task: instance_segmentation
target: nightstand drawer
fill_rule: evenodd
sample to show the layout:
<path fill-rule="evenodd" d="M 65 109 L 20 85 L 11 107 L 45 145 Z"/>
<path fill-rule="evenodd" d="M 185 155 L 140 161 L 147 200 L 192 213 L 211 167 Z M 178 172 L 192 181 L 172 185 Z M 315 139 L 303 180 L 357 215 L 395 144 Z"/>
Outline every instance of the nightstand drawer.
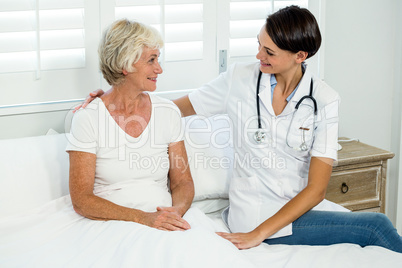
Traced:
<path fill-rule="evenodd" d="M 339 204 L 351 210 L 360 210 L 380 206 L 381 204 L 380 198 L 381 184 L 381 166 L 374 166 L 370 167 L 367 167 L 333 172 L 328 187 L 326 195 L 326 199 Z"/>

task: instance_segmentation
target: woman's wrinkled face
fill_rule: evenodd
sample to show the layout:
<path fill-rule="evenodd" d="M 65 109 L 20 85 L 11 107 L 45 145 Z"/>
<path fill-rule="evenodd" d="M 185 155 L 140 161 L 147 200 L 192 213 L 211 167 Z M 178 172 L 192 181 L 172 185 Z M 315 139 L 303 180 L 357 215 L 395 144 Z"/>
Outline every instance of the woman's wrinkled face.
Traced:
<path fill-rule="evenodd" d="M 144 47 L 141 57 L 133 66 L 135 68 L 135 72 L 127 73 L 126 78 L 126 83 L 129 83 L 135 88 L 142 91 L 156 91 L 156 84 L 159 73 L 160 75 L 163 71 L 158 61 L 159 59 L 160 53 L 159 49 L 151 49 L 147 47 Z"/>
<path fill-rule="evenodd" d="M 289 70 L 296 64 L 295 60 L 296 54 L 289 51 L 278 48 L 267 33 L 264 25 L 261 29 L 258 38 L 258 52 L 256 56 L 257 59 L 260 60 L 260 69 L 262 73 L 278 74 L 283 73 Z"/>

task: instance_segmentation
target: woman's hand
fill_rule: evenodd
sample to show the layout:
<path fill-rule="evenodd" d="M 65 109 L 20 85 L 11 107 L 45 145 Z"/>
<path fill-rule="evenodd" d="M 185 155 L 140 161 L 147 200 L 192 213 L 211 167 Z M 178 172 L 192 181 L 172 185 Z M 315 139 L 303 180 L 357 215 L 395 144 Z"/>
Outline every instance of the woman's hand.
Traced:
<path fill-rule="evenodd" d="M 191 227 L 188 222 L 183 219 L 180 215 L 176 208 L 172 207 L 158 207 L 156 212 L 150 213 L 146 213 L 142 223 L 151 227 L 167 231 L 182 231 L 190 229 Z"/>
<path fill-rule="evenodd" d="M 262 238 L 254 231 L 247 233 L 231 233 L 217 232 L 218 235 L 228 240 L 234 244 L 238 249 L 247 249 L 258 246 L 259 245 L 263 242 L 264 238 Z"/>
<path fill-rule="evenodd" d="M 101 89 L 98 89 L 94 91 L 89 93 L 89 94 L 83 103 L 79 105 L 74 108 L 73 113 L 74 113 L 81 108 L 84 108 L 97 97 L 101 97 L 104 93 L 105 92 Z"/>
<path fill-rule="evenodd" d="M 328 158 L 313 157 L 311 158 L 308 183 L 307 188 L 305 188 L 287 203 L 274 215 L 266 220 L 250 233 L 216 233 L 220 236 L 230 241 L 237 247 L 240 249 L 245 249 L 257 246 L 267 238 L 274 234 L 285 226 L 291 223 L 318 204 L 324 199 L 328 183 L 331 175 L 333 160 Z"/>

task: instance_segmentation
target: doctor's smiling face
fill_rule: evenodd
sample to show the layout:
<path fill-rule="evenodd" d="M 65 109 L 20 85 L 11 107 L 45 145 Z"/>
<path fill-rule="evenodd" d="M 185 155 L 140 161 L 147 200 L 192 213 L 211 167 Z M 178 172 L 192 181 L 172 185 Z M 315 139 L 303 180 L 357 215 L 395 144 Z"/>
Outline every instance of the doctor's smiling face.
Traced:
<path fill-rule="evenodd" d="M 288 70 L 290 75 L 295 70 L 293 67 L 299 68 L 302 62 L 316 54 L 320 47 L 321 43 L 321 35 L 318 24 L 313 14 L 307 9 L 296 6 L 292 6 L 282 9 L 268 16 L 265 24 L 261 29 L 258 36 L 259 48 L 257 56 L 261 64 L 260 69 L 263 73 L 278 74 L 285 74 Z"/>
<path fill-rule="evenodd" d="M 265 73 L 274 74 L 279 74 L 284 73 L 292 69 L 299 64 L 301 64 L 300 60 L 298 60 L 298 53 L 294 53 L 289 51 L 280 49 L 272 40 L 266 31 L 266 24 L 261 29 L 259 35 L 257 36 L 258 40 L 258 52 L 256 56 L 257 59 L 260 60 L 260 68 L 261 72 Z"/>

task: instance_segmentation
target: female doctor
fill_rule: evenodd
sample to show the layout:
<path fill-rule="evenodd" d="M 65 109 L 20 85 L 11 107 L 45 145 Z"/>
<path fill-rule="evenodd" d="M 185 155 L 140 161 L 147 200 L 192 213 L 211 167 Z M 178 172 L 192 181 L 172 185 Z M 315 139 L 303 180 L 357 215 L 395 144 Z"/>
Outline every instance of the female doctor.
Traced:
<path fill-rule="evenodd" d="M 339 243 L 354 243 L 362 246 L 375 245 L 402 252 L 402 239 L 386 216 L 379 213 L 351 213 L 339 206 L 324 199 L 327 187 L 331 174 L 333 161 L 337 159 L 338 117 L 339 95 L 322 81 L 312 75 L 304 61 L 314 55 L 320 47 L 321 37 L 318 25 L 313 15 L 306 9 L 291 5 L 269 16 L 257 37 L 259 46 L 257 55 L 258 63 L 236 63 L 214 80 L 186 96 L 174 101 L 185 116 L 196 114 L 206 116 L 218 114 L 228 114 L 232 124 L 235 156 L 234 177 L 231 182 L 229 193 L 230 207 L 222 214 L 232 233 L 217 233 L 222 237 L 230 241 L 240 249 L 255 247 L 263 242 L 270 244 L 312 245 L 327 245 Z M 89 96 L 100 95 L 103 91 L 95 91 Z"/>

